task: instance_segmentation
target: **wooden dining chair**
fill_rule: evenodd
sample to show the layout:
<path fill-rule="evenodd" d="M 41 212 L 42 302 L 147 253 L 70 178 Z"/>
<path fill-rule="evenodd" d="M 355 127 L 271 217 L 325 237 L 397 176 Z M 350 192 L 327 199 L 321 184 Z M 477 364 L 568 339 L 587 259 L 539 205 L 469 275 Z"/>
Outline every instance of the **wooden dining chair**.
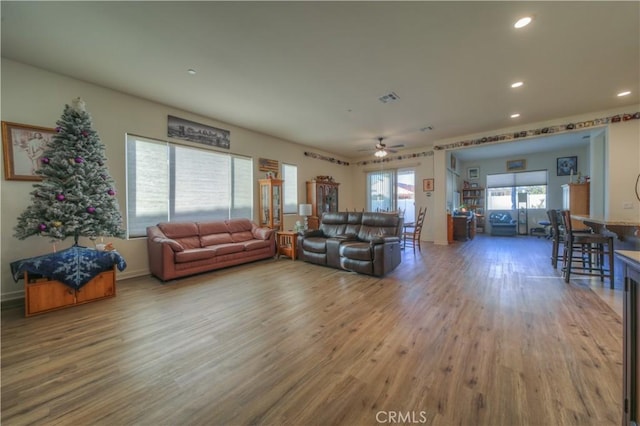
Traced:
<path fill-rule="evenodd" d="M 411 246 L 414 252 L 415 252 L 416 245 L 421 252 L 420 237 L 426 214 L 427 209 L 425 206 L 423 210 L 422 206 L 419 210 L 418 215 L 414 224 L 406 224 L 402 235 L 403 241 L 403 245 L 406 250 L 407 245 Z"/>
<path fill-rule="evenodd" d="M 550 235 L 552 242 L 551 264 L 554 269 L 558 268 L 557 267 L 558 261 L 562 259 L 562 255 L 560 252 L 560 245 L 564 243 L 564 230 L 560 223 L 561 222 L 560 213 L 558 210 L 552 209 L 547 211 L 547 215 L 550 223 L 550 229 L 551 227 Z"/>

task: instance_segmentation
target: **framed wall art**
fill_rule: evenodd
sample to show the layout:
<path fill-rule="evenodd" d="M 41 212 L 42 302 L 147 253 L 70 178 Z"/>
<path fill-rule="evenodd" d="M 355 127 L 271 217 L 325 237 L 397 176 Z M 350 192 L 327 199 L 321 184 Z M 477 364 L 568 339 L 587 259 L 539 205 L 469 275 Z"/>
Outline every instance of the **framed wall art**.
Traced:
<path fill-rule="evenodd" d="M 471 167 L 467 169 L 468 177 L 469 180 L 477 180 L 479 177 L 479 168 L 477 167 Z"/>
<path fill-rule="evenodd" d="M 506 170 L 509 171 L 516 171 L 525 170 L 526 168 L 526 160 L 524 159 L 520 159 L 516 160 L 510 160 L 506 162 Z"/>
<path fill-rule="evenodd" d="M 169 137 L 221 148 L 230 149 L 230 131 L 209 126 L 169 115 L 168 120 L 167 135 Z"/>
<path fill-rule="evenodd" d="M 430 192 L 434 191 L 434 179 L 432 178 L 428 178 L 430 179 L 423 179 L 423 191 L 426 192 Z"/>
<path fill-rule="evenodd" d="M 577 174 L 577 156 L 570 156 L 566 157 L 561 157 L 557 158 L 557 176 L 568 176 L 572 174 Z"/>
<path fill-rule="evenodd" d="M 40 167 L 40 161 L 47 145 L 56 133 L 55 129 L 37 126 L 2 121 L 2 135 L 4 162 L 4 171 L 5 179 L 10 180 L 37 181 L 41 181 L 43 178 L 35 173 Z"/>

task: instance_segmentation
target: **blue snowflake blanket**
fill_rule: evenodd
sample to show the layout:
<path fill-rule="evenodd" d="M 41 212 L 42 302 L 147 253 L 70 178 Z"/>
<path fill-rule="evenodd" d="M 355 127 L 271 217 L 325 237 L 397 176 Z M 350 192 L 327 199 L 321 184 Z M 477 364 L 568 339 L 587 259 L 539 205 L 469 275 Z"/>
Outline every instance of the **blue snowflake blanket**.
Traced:
<path fill-rule="evenodd" d="M 100 251 L 85 247 L 73 246 L 59 252 L 16 261 L 10 264 L 14 280 L 19 281 L 23 276 L 25 271 L 59 281 L 77 290 L 87 283 L 100 273 L 109 270 L 116 264 L 120 272 L 126 268 L 126 263 L 123 257 L 116 251 Z"/>

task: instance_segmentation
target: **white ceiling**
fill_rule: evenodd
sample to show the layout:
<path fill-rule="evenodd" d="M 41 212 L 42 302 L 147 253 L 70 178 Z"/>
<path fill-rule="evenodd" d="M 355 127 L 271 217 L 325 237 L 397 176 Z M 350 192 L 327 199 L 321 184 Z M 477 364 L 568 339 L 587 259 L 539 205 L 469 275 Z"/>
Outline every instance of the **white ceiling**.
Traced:
<path fill-rule="evenodd" d="M 1 2 L 2 56 L 113 89 L 350 158 L 363 156 L 361 149 L 375 145 L 377 137 L 385 137 L 387 145 L 404 144 L 407 148 L 424 149 L 441 139 L 479 133 L 558 118 L 640 104 L 640 2 L 132 2 Z M 534 15 L 533 23 L 519 31 L 512 24 L 522 15 Z M 400 98 L 397 102 L 384 104 L 377 99 L 393 90 Z M 510 89 L 510 83 L 521 79 L 525 84 L 521 89 Z M 619 99 L 617 92 L 631 89 L 632 95 Z M 516 121 L 508 116 L 516 111 L 522 115 Z M 196 75 L 187 74 L 189 67 L 198 71 Z M 419 131 L 426 126 L 434 126 L 432 131 Z"/>

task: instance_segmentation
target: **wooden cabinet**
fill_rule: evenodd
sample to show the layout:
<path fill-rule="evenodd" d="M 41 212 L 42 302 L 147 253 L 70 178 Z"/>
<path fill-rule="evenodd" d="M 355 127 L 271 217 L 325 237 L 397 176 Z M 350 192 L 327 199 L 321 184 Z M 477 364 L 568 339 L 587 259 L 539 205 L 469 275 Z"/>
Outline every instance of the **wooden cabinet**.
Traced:
<path fill-rule="evenodd" d="M 309 225 L 309 229 L 317 229 L 319 226 L 320 219 L 325 212 L 338 212 L 338 192 L 339 183 L 327 180 L 313 180 L 307 182 L 307 203 L 312 205 L 312 213 L 308 220 Z"/>
<path fill-rule="evenodd" d="M 279 179 L 259 179 L 259 222 L 260 226 L 278 230 L 281 229 L 283 222 L 283 200 L 282 185 L 284 181 Z"/>
<path fill-rule="evenodd" d="M 563 196 L 562 199 L 562 210 L 570 210 L 571 214 L 589 215 L 590 209 L 589 205 L 590 203 L 590 183 L 570 183 L 562 185 Z M 584 224 L 580 221 L 576 221 L 572 220 L 572 225 L 574 229 L 584 229 Z"/>
<path fill-rule="evenodd" d="M 116 296 L 115 273 L 115 266 L 114 269 L 100 273 L 86 284 L 77 290 L 58 281 L 45 278 L 36 278 L 25 272 L 24 276 L 25 284 L 25 315 L 28 316 L 64 308 Z"/>
<path fill-rule="evenodd" d="M 624 270 L 623 328 L 623 399 L 622 403 L 623 425 L 639 424 L 640 418 L 640 369 L 638 365 L 640 350 L 640 287 L 640 253 L 636 251 L 624 250 L 616 250 L 616 257 L 623 262 Z"/>
<path fill-rule="evenodd" d="M 453 236 L 454 240 L 459 241 L 466 241 L 474 238 L 476 233 L 476 226 L 475 215 L 471 214 L 473 215 L 467 216 L 453 216 Z"/>

